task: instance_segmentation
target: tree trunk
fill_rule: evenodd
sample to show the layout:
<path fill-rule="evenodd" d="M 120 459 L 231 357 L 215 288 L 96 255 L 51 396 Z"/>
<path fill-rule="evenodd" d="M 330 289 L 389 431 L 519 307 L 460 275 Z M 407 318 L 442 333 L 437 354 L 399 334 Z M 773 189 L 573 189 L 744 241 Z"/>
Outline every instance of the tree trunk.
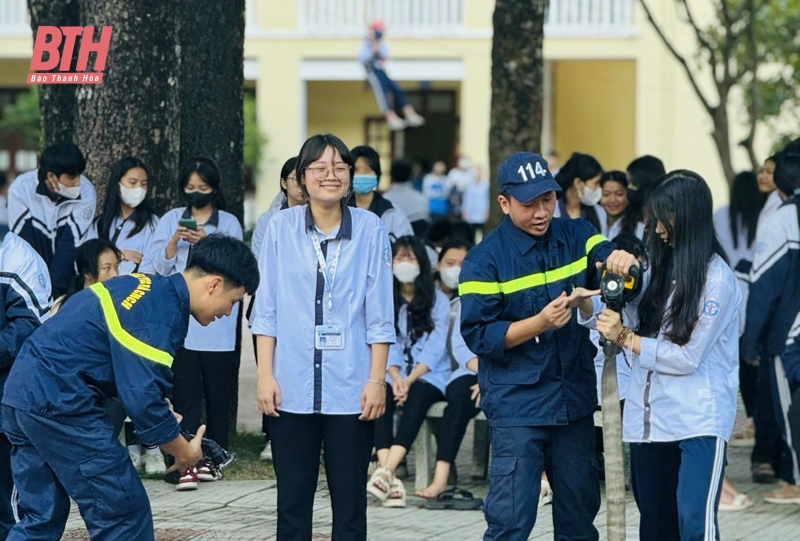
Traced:
<path fill-rule="evenodd" d="M 205 0 L 185 0 L 181 7 L 182 17 L 179 35 L 181 47 L 180 72 L 181 138 L 180 159 L 181 165 L 195 156 L 205 156 L 213 158 L 219 166 L 227 211 L 233 213 L 243 224 L 244 180 L 243 151 L 244 126 L 243 121 L 243 54 L 245 19 L 244 12 L 244 0 L 227 0 L 223 2 L 209 2 Z M 241 338 L 240 331 L 242 310 L 234 310 L 238 317 L 234 387 L 231 391 L 230 415 L 232 432 L 236 430 L 238 407 L 238 378 L 241 355 Z"/>
<path fill-rule="evenodd" d="M 182 18 L 180 32 L 181 53 L 180 66 L 181 139 L 180 158 L 181 164 L 196 156 L 208 156 L 216 161 L 220 169 L 227 211 L 237 216 L 243 223 L 244 180 L 243 157 L 243 52 L 245 20 L 244 15 L 244 0 L 227 0 L 223 2 L 209 2 L 205 0 L 186 0 L 181 6 Z"/>
<path fill-rule="evenodd" d="M 69 84 L 48 84 L 39 86 L 39 99 L 41 115 L 42 147 L 61 141 L 75 141 L 74 134 L 76 118 L 76 94 L 77 86 Z M 64 0 L 57 2 L 50 0 L 28 0 L 31 25 L 34 39 L 39 26 L 80 26 L 80 19 L 79 0 Z M 72 65 L 73 69 L 77 61 L 78 50 L 76 46 L 73 50 Z M 63 52 L 63 43 L 59 50 Z M 57 66 L 53 71 L 59 71 Z"/>
<path fill-rule="evenodd" d="M 712 117 L 714 128 L 712 135 L 713 140 L 719 156 L 726 182 L 732 186 L 735 174 L 732 163 L 729 128 L 729 120 L 726 107 L 727 99 L 718 106 L 713 111 Z"/>
<path fill-rule="evenodd" d="M 156 212 L 160 214 L 173 207 L 178 195 L 176 181 L 180 144 L 180 111 L 178 85 L 178 59 L 176 52 L 177 32 L 174 9 L 169 3 L 156 0 L 81 0 L 81 18 L 83 25 L 94 25 L 99 36 L 99 27 L 108 21 L 115 22 L 102 84 L 77 86 L 77 120 L 74 137 L 87 158 L 87 175 L 96 185 L 99 205 L 104 199 L 108 175 L 114 162 L 127 155 L 136 155 L 148 165 L 150 194 Z"/>
<path fill-rule="evenodd" d="M 522 150 L 540 152 L 543 98 L 543 58 L 542 51 L 544 18 L 547 0 L 497 0 L 493 17 L 491 124 L 489 146 L 491 178 L 495 180 L 498 167 L 513 152 Z M 492 203 L 488 227 L 494 227 L 502 220 L 503 214 L 497 202 L 497 183 L 491 181 L 491 199 Z"/>
<path fill-rule="evenodd" d="M 607 516 L 607 541 L 625 541 L 626 536 L 625 493 L 625 473 L 622 443 L 622 414 L 619 396 L 616 364 L 619 347 L 608 342 L 604 346 L 604 362 L 601 380 L 602 412 Z"/>

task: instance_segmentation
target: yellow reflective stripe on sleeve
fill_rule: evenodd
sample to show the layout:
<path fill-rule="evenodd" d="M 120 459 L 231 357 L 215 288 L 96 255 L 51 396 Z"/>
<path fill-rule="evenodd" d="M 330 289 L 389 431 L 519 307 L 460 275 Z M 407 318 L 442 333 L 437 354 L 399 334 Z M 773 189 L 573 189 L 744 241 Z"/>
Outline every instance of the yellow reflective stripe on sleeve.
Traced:
<path fill-rule="evenodd" d="M 171 368 L 173 357 L 168 353 L 147 344 L 136 338 L 122 328 L 112 299 L 108 291 L 100 282 L 89 287 L 99 299 L 106 323 L 110 333 L 121 345 L 133 353 L 156 363 L 164 365 Z"/>
<path fill-rule="evenodd" d="M 472 294 L 476 294 L 491 295 L 500 293 L 500 285 L 496 282 L 483 282 L 472 281 L 459 284 L 459 295 Z"/>
<path fill-rule="evenodd" d="M 587 263 L 587 257 L 584 257 L 565 266 L 542 273 L 536 273 L 502 283 L 492 282 L 476 282 L 478 281 L 465 282 L 459 285 L 459 295 L 472 294 L 490 295 L 502 293 L 509 294 L 527 289 L 544 285 L 568 278 L 577 274 L 586 269 Z"/>
<path fill-rule="evenodd" d="M 595 246 L 602 242 L 608 240 L 604 236 L 600 234 L 596 234 L 589 238 L 586 242 L 586 254 L 588 255 Z"/>

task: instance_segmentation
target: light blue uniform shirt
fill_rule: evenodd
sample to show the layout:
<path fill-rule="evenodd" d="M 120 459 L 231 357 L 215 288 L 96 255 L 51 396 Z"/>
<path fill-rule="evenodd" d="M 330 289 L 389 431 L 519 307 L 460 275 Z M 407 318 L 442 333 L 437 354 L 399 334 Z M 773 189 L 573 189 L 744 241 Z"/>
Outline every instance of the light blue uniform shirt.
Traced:
<path fill-rule="evenodd" d="M 452 373 L 447 383 L 448 385 L 458 378 L 467 375 L 475 376 L 478 374 L 466 367 L 467 363 L 472 359 L 477 357 L 467 346 L 461 334 L 461 298 L 457 297 L 451 300 L 451 321 L 452 328 L 450 332 L 449 343 L 449 352 L 452 358 L 458 366 Z"/>
<path fill-rule="evenodd" d="M 664 337 L 663 327 L 657 338 L 642 338 L 640 355 L 632 355 L 632 367 L 624 411 L 623 440 L 629 442 L 669 442 L 704 436 L 715 436 L 728 441 L 731 435 L 734 421 L 739 380 L 739 326 L 738 317 L 741 294 L 736 277 L 722 258 L 714 256 L 708 267 L 705 288 L 698 307 L 700 315 L 689 342 L 683 346 L 678 346 Z"/>
<path fill-rule="evenodd" d="M 165 250 L 168 243 L 178 226 L 180 218 L 187 214 L 185 206 L 170 210 L 161 218 L 140 266 L 140 272 L 165 276 L 170 276 L 185 270 L 190 250 L 190 243 L 182 240 L 178 241 L 176 255 L 167 260 Z M 230 316 L 223 316 L 203 328 L 191 315 L 189 319 L 189 328 L 184 347 L 194 351 L 235 351 L 237 318 L 238 311 L 236 307 Z M 206 234 L 221 233 L 242 240 L 243 232 L 238 220 L 235 216 L 224 211 L 215 210 L 210 219 L 203 226 Z"/>
<path fill-rule="evenodd" d="M 447 336 L 449 328 L 450 308 L 450 301 L 441 291 L 435 290 L 435 300 L 431 315 L 434 327 L 432 332 L 423 334 L 410 348 L 410 353 L 413 363 L 410 367 L 412 371 L 418 364 L 424 364 L 430 370 L 418 378 L 432 385 L 444 393 L 452 371 L 447 353 Z M 408 304 L 404 304 L 400 309 L 398 315 L 398 325 L 397 342 L 390 348 L 388 366 L 398 366 L 401 374 L 405 376 L 409 372 L 404 353 L 404 349 L 408 341 Z M 392 379 L 387 373 L 386 382 L 391 385 Z"/>
<path fill-rule="evenodd" d="M 309 207 L 305 205 L 279 211 L 268 222 L 259 258 L 260 284 L 257 291 L 253 313 L 252 333 L 276 338 L 273 371 L 281 392 L 281 411 L 300 414 L 318 413 L 336 415 L 361 413 L 361 393 L 370 374 L 371 360 L 370 344 L 395 342 L 393 299 L 392 258 L 388 235 L 379 217 L 363 209 L 344 207 L 341 227 L 326 235 L 316 228 L 327 264 L 332 265 L 339 243 L 341 250 L 332 290 L 332 312 L 328 307 L 328 297 L 310 234 L 314 225 Z M 333 325 L 343 326 L 345 330 L 345 347 L 341 350 L 315 350 L 315 325 L 329 325 L 329 316 Z"/>
<path fill-rule="evenodd" d="M 129 236 L 135 227 L 135 215 L 133 213 L 126 221 L 118 216 L 114 218 L 109 231 L 109 239 L 119 250 L 130 250 L 142 254 L 144 264 L 144 256 L 153 238 L 160 219 L 154 215 L 151 222 L 145 225 L 142 230 L 134 235 Z M 139 271 L 141 264 L 126 260 L 120 263 L 119 270 L 119 275 L 127 275 Z M 87 240 L 98 238 L 99 220 L 95 220 L 87 235 Z"/>

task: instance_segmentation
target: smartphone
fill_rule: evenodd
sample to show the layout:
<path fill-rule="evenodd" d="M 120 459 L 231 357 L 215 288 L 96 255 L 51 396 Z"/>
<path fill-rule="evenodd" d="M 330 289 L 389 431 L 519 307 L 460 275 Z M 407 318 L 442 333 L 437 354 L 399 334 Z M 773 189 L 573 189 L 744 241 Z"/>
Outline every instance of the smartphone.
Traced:
<path fill-rule="evenodd" d="M 184 227 L 191 230 L 196 231 L 198 230 L 198 226 L 196 220 L 193 218 L 181 218 L 179 221 L 179 226 Z"/>

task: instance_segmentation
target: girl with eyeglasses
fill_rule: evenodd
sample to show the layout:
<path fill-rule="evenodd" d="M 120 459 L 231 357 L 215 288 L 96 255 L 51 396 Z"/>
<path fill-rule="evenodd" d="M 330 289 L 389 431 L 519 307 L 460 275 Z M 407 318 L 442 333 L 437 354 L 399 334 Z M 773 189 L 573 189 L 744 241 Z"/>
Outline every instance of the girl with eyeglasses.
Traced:
<path fill-rule="evenodd" d="M 365 486 L 376 420 L 385 409 L 384 378 L 389 347 L 395 340 L 391 303 L 392 285 L 391 251 L 386 231 L 377 215 L 345 205 L 351 189 L 354 159 L 340 138 L 329 134 L 312 136 L 302 147 L 297 158 L 296 170 L 309 204 L 280 211 L 268 222 L 259 258 L 260 284 L 256 294 L 252 330 L 257 342 L 257 400 L 259 409 L 270 417 L 270 432 L 278 495 L 278 539 L 311 539 L 314 499 L 317 486 L 321 451 L 324 445 L 325 470 L 331 497 L 334 540 L 367 540 Z"/>

